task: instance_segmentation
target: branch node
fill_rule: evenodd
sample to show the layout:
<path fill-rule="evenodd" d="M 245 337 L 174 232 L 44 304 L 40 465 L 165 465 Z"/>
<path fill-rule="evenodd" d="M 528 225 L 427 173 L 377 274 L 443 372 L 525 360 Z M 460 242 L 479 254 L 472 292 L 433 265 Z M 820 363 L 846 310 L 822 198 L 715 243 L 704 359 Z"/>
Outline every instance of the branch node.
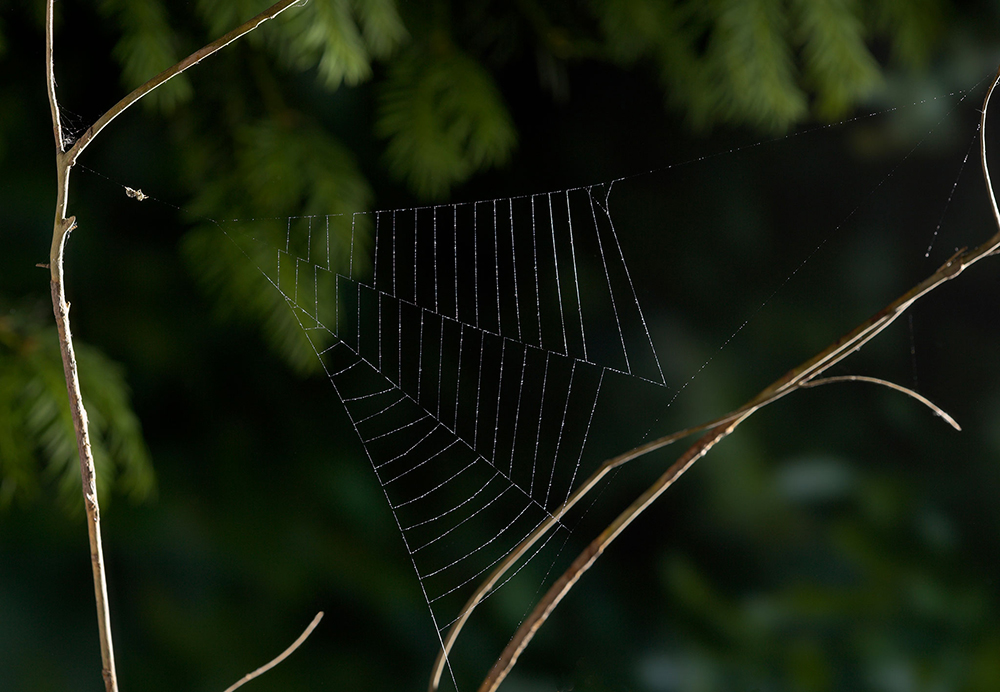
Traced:
<path fill-rule="evenodd" d="M 85 500 L 94 523 L 98 523 L 100 519 L 99 512 L 99 506 L 96 494 L 90 493 L 85 494 Z M 99 555 L 92 555 L 95 561 L 99 559 Z"/>
<path fill-rule="evenodd" d="M 945 270 L 949 268 L 959 260 L 961 259 L 968 249 L 967 247 L 962 247 L 955 252 L 938 270 L 940 272 Z"/>

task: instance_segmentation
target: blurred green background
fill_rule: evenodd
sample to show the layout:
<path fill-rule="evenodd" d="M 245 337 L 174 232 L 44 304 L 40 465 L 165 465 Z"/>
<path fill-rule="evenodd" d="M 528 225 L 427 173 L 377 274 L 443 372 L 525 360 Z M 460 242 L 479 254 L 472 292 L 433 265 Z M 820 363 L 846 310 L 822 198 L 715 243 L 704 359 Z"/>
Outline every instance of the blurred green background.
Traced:
<path fill-rule="evenodd" d="M 114 122 L 84 154 L 73 173 L 70 212 L 79 218 L 67 254 L 68 291 L 85 395 L 98 442 L 105 547 L 121 689 L 221 690 L 283 649 L 321 608 L 328 616 L 305 646 L 251 689 L 423 690 L 438 640 L 384 496 L 343 410 L 280 300 L 239 300 L 257 270 L 229 254 L 210 218 L 347 212 L 541 192 L 618 178 L 611 209 L 667 378 L 680 393 L 617 387 L 607 393 L 602 433 L 588 441 L 588 457 L 598 461 L 640 441 L 723 414 L 857 324 L 937 268 L 957 249 L 994 233 L 973 141 L 983 91 L 1000 58 L 1000 7 L 989 2 L 785 0 L 469 2 L 312 0 L 202 64 Z M 999 268 L 987 260 L 939 291 L 836 372 L 883 376 L 920 391 L 959 419 L 961 434 L 903 396 L 864 384 L 837 385 L 801 392 L 757 415 L 697 465 L 624 535 L 582 580 L 531 644 L 505 690 L 793 691 L 1000 690 L 1000 510 Z M 99 690 L 102 682 L 78 475 L 48 297 L 47 258 L 55 193 L 40 0 L 2 0 L 0 12 L 0 690 Z M 129 89 L 267 6 L 260 1 L 59 0 L 55 70 L 68 133 L 76 136 Z M 455 670 L 461 690 L 475 687 L 537 594 L 527 593 L 474 620 Z M 576 553 L 682 450 L 668 449 L 623 469 L 606 486 L 566 550 Z M 124 195 L 124 184 L 155 197 L 140 204 Z"/>

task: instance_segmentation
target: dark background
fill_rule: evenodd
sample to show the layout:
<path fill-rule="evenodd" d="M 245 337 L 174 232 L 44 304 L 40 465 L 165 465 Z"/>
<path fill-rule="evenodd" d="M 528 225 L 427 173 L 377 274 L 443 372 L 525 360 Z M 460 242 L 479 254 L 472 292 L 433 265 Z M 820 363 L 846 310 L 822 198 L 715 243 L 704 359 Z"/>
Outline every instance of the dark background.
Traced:
<path fill-rule="evenodd" d="M 997 267 L 988 259 L 934 294 L 833 374 L 873 374 L 912 387 L 949 411 L 965 428 L 958 434 L 914 401 L 871 385 L 844 384 L 800 392 L 753 417 L 694 468 L 618 540 L 563 603 L 530 646 L 505 690 L 1000 690 L 1000 604 L 997 599 L 1000 460 L 1000 297 Z M 122 690 L 220 690 L 275 655 L 322 609 L 327 618 L 301 651 L 253 684 L 253 689 L 423 689 L 437 645 L 430 619 L 383 495 L 328 381 L 293 373 L 250 323 L 221 319 L 177 247 L 192 224 L 190 161 L 165 115 L 137 108 L 118 119 L 80 160 L 97 174 L 75 170 L 69 210 L 81 220 L 68 245 L 67 272 L 75 336 L 123 364 L 156 475 L 156 493 L 141 504 L 111 493 L 102 516 L 119 679 Z M 594 460 L 622 451 L 640 440 L 722 415 L 853 327 L 938 267 L 959 247 L 976 244 L 994 232 L 974 147 L 964 170 L 984 90 L 999 58 L 996 8 L 971 4 L 952 7 L 930 61 L 920 70 L 886 66 L 884 85 L 845 122 L 802 122 L 797 136 L 725 125 L 696 132 L 664 104 L 663 90 L 648 70 L 583 59 L 563 63 L 558 93 L 544 86 L 534 54 L 518 53 L 494 71 L 520 136 L 510 163 L 455 186 L 448 200 L 464 201 L 559 189 L 618 178 L 611 209 L 666 375 L 682 394 L 620 389 L 602 403 L 612 416 L 587 446 Z M 50 477 L 39 495 L 0 512 L 0 690 L 98 690 L 102 684 L 84 524 L 81 514 L 63 509 Z M 43 36 L 33 4 L 3 3 L 0 289 L 9 309 L 47 317 L 47 257 L 54 192 L 52 138 L 43 80 Z M 114 32 L 90 7 L 63 2 L 71 20 L 56 37 L 60 99 L 86 124 L 120 96 Z M 373 209 L 421 202 L 385 171 L 381 140 L 370 132 L 377 105 L 371 84 L 313 95 L 307 73 L 288 86 L 301 108 L 348 143 L 374 192 Z M 569 546 L 577 551 L 682 451 L 672 447 L 625 468 L 609 483 Z M 456 671 L 462 689 L 473 688 L 508 639 L 531 594 L 504 617 L 478 619 Z M 196 68 L 195 98 L 222 78 L 211 60 Z M 138 206 L 112 179 L 157 197 Z"/>

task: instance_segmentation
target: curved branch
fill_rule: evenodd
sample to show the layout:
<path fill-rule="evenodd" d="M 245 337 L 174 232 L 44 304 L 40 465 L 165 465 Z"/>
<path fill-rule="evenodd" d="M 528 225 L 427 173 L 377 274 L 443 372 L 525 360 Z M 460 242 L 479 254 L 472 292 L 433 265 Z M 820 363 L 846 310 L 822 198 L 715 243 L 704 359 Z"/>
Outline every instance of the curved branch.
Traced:
<path fill-rule="evenodd" d="M 496 585 L 539 540 L 559 524 L 568 511 L 581 499 L 590 493 L 611 470 L 684 438 L 734 420 L 743 412 L 738 411 L 717 419 L 661 437 L 606 460 L 585 480 L 572 493 L 562 505 L 544 519 L 535 529 L 502 560 L 472 594 L 464 606 L 459 617 L 451 627 L 442 643 L 433 668 L 429 690 L 433 692 L 438 689 L 448 658 L 458 636 L 472 613 Z M 785 394 L 778 394 L 769 401 L 759 404 L 763 406 Z"/>
<path fill-rule="evenodd" d="M 297 639 L 283 652 L 266 664 L 251 672 L 229 687 L 223 692 L 233 692 L 244 684 L 268 671 L 280 663 L 298 648 L 310 635 L 317 626 L 325 613 L 321 610 Z"/>
<path fill-rule="evenodd" d="M 565 595 L 621 531 L 640 514 L 693 464 L 758 409 L 799 388 L 834 380 L 830 378 L 817 381 L 818 376 L 862 347 L 885 329 L 919 299 L 944 283 L 960 275 L 967 267 L 1000 250 L 1000 215 L 990 177 L 986 155 L 986 116 L 990 99 L 1000 82 L 1000 68 L 984 99 L 980 124 L 980 142 L 981 162 L 997 232 L 976 249 L 959 251 L 935 272 L 826 349 L 769 385 L 749 402 L 721 420 L 725 421 L 714 427 L 683 454 L 675 463 L 580 554 L 570 567 L 552 586 L 519 628 L 480 687 L 480 692 L 492 692 L 499 686 L 531 639 Z M 653 450 L 640 447 L 622 456 L 634 458 Z M 456 627 L 468 617 L 464 612 Z M 432 690 L 438 687 L 432 677 Z"/>
<path fill-rule="evenodd" d="M 810 387 L 843 382 L 864 382 L 883 386 L 900 392 L 910 397 L 929 408 L 935 415 L 941 418 L 956 430 L 961 432 L 961 427 L 956 420 L 941 408 L 922 395 L 911 389 L 884 379 L 866 376 L 854 375 L 847 375 L 815 379 L 801 386 Z"/>
<path fill-rule="evenodd" d="M 138 87 L 118 102 L 85 131 L 65 154 L 71 167 L 82 152 L 105 126 L 148 93 L 256 28 L 261 24 L 275 17 L 302 0 L 281 0 L 269 8 L 223 36 L 193 53 L 173 66 L 165 70 Z"/>

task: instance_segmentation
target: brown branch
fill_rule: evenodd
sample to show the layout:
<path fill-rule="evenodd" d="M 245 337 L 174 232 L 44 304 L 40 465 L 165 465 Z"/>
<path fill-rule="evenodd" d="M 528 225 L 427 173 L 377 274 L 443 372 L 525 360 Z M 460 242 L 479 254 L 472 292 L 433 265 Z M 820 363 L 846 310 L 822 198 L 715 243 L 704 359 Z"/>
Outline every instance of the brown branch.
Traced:
<path fill-rule="evenodd" d="M 941 418 L 956 430 L 961 432 L 961 427 L 956 420 L 941 408 L 925 397 L 911 389 L 884 379 L 866 376 L 854 375 L 846 375 L 814 379 L 800 386 L 805 387 L 813 387 L 828 384 L 847 382 L 864 382 L 883 386 L 903 393 L 926 406 L 936 415 Z"/>
<path fill-rule="evenodd" d="M 320 610 L 303 632 L 288 648 L 268 663 L 248 674 L 226 689 L 224 692 L 232 692 L 244 684 L 266 672 L 280 663 L 292 653 L 307 639 L 323 617 L 324 613 Z"/>
<path fill-rule="evenodd" d="M 118 692 L 101 532 L 96 473 L 91 446 L 87 414 L 82 397 L 69 317 L 70 305 L 66 299 L 64 278 L 64 251 L 69 235 L 76 226 L 75 216 L 66 217 L 71 169 L 79 155 L 107 124 L 146 94 L 286 9 L 300 0 L 282 0 L 234 30 L 146 82 L 116 104 L 82 135 L 69 150 L 65 149 L 54 75 L 54 0 L 46 0 L 46 83 L 56 150 L 57 182 L 57 196 L 49 263 L 51 295 L 71 412 L 77 443 L 90 547 L 102 662 L 102 674 L 107 692 Z"/>
<path fill-rule="evenodd" d="M 762 407 L 799 388 L 830 381 L 834 378 L 817 381 L 818 376 L 862 347 L 885 329 L 918 300 L 939 286 L 961 274 L 967 267 L 1000 250 L 1000 214 L 993 189 L 986 157 L 986 117 L 990 98 L 1000 82 L 1000 69 L 985 97 L 980 120 L 980 151 L 982 168 L 991 207 L 998 230 L 990 239 L 975 249 L 959 251 L 934 273 L 823 351 L 775 381 L 742 407 L 727 416 L 691 447 L 651 486 L 590 544 L 547 592 L 526 620 L 521 625 L 480 687 L 480 692 L 492 692 L 500 685 L 528 643 L 565 595 L 619 534 L 697 460 L 734 430 L 740 423 Z M 657 447 L 655 442 L 625 453 L 624 457 L 634 458 Z M 456 625 L 463 624 L 469 615 L 464 613 Z M 447 651 L 443 651 L 438 660 L 446 659 Z M 432 675 L 432 690 L 438 686 Z"/>
<path fill-rule="evenodd" d="M 743 420 L 751 415 L 751 410 L 741 416 L 713 428 L 684 453 L 656 482 L 641 495 L 580 554 L 562 576 L 556 581 L 530 615 L 521 625 L 480 687 L 479 692 L 492 692 L 499 686 L 537 631 L 562 599 L 576 583 L 585 571 L 589 569 L 612 541 L 696 461 L 706 454 L 717 443 L 729 434 Z"/>
<path fill-rule="evenodd" d="M 50 288 L 71 412 L 77 443 L 91 557 L 91 562 L 99 630 L 102 671 L 106 692 L 117 692 L 117 683 L 100 524 L 100 518 L 95 469 L 89 433 L 88 418 L 82 399 L 69 319 L 70 304 L 66 301 L 64 282 L 63 253 L 67 238 L 75 227 L 75 217 L 65 218 L 69 179 L 69 168 L 65 159 L 58 105 L 55 89 L 53 54 L 54 42 L 54 0 L 46 0 L 46 78 L 56 150 L 58 186 L 52 245 L 50 251 Z"/>
<path fill-rule="evenodd" d="M 52 1 L 47 1 L 46 6 L 46 83 L 55 143 L 57 152 L 62 152 L 64 148 L 60 116 L 55 88 L 54 65 L 53 55 L 54 45 L 53 39 L 54 31 L 54 9 Z"/>
<path fill-rule="evenodd" d="M 261 24 L 275 17 L 302 0 L 281 0 L 264 11 L 218 39 L 196 51 L 173 66 L 165 70 L 135 89 L 116 104 L 103 115 L 90 127 L 83 134 L 66 153 L 70 165 L 74 164 L 77 158 L 103 128 L 119 115 L 148 93 L 256 28 Z"/>
<path fill-rule="evenodd" d="M 965 268 L 955 265 L 957 255 L 944 264 L 937 273 L 888 306 L 840 340 L 773 383 L 745 405 L 726 415 L 703 424 L 656 439 L 603 462 L 594 473 L 577 488 L 566 502 L 544 521 L 502 561 L 472 595 L 446 636 L 433 668 L 429 688 L 430 692 L 437 690 L 449 655 L 460 632 L 476 607 L 496 584 L 528 551 L 541 538 L 559 523 L 564 515 L 583 497 L 589 493 L 610 470 L 690 435 L 724 425 L 747 416 L 800 388 L 815 383 L 814 378 L 861 347 L 896 320 L 914 301 L 937 285 L 956 276 Z M 993 240 L 1000 246 L 1000 232 Z M 987 253 L 970 260 L 966 266 Z M 933 286 L 927 286 L 936 277 Z"/>
<path fill-rule="evenodd" d="M 799 387 L 810 387 L 844 381 L 859 381 L 879 384 L 904 393 L 922 403 L 957 430 L 962 430 L 957 422 L 942 409 L 918 393 L 894 383 L 876 378 L 861 376 L 842 376 L 796 382 L 793 386 L 776 389 L 763 399 L 754 401 L 731 413 L 711 421 L 664 436 L 605 461 L 584 481 L 555 512 L 547 517 L 519 544 L 502 560 L 472 594 L 444 639 L 433 668 L 429 690 L 433 692 L 438 688 L 449 655 L 459 634 L 474 610 L 508 571 L 516 565 L 542 537 L 559 524 L 564 516 L 580 499 L 589 494 L 612 469 L 694 434 L 719 427 L 750 414 L 779 399 Z M 844 351 L 844 356 L 849 355 L 849 351 Z"/>
<path fill-rule="evenodd" d="M 609 471 L 628 462 L 687 437 L 731 421 L 741 413 L 735 412 L 721 418 L 656 439 L 603 462 L 569 497 L 554 513 L 548 516 L 494 568 L 493 572 L 480 584 L 465 605 L 459 617 L 448 631 L 433 667 L 429 691 L 434 692 L 438 687 L 449 655 L 459 634 L 472 613 L 496 584 L 530 550 L 532 546 L 552 529 L 560 524 L 563 516 L 581 499 L 593 490 Z M 772 401 L 783 396 L 778 394 Z"/>

